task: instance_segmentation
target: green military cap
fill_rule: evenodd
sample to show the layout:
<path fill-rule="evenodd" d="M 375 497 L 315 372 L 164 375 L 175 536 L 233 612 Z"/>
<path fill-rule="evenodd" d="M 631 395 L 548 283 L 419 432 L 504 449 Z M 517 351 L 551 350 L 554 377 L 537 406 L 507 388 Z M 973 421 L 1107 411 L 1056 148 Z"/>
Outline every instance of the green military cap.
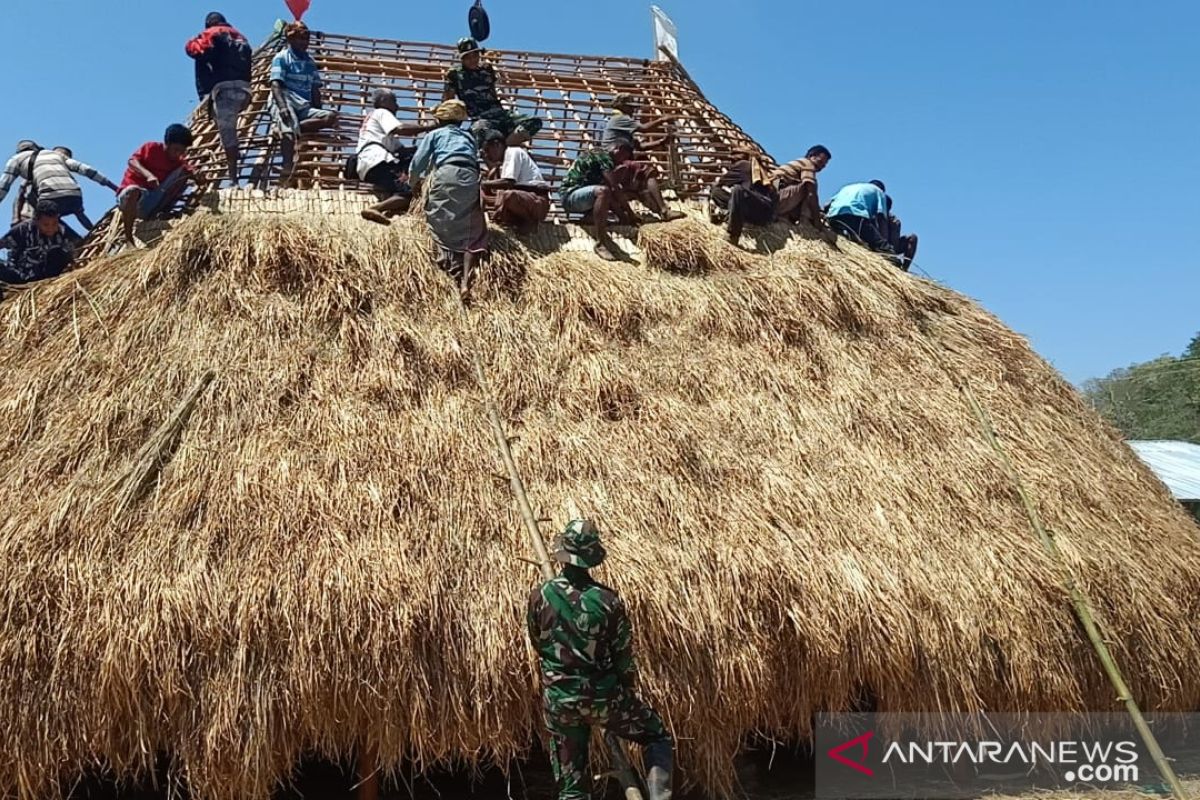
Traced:
<path fill-rule="evenodd" d="M 559 562 L 583 568 L 592 568 L 600 565 L 606 557 L 606 550 L 601 544 L 599 531 L 591 520 L 579 520 L 571 521 L 556 542 L 555 557 Z"/>

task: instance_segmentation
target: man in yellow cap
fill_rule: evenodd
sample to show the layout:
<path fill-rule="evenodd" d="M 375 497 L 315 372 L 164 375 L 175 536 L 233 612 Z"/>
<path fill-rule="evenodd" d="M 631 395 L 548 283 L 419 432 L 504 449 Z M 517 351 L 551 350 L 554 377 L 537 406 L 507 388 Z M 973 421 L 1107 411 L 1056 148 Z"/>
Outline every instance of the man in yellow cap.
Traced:
<path fill-rule="evenodd" d="M 487 224 L 481 200 L 480 169 L 475 140 L 461 125 L 467 118 L 467 107 L 460 99 L 442 102 L 433 112 L 439 127 L 422 139 L 410 165 L 410 178 L 416 184 L 429 176 L 429 185 L 425 192 L 425 206 L 426 216 L 438 250 L 437 260 L 438 266 L 458 281 L 461 298 L 468 302 L 475 263 L 487 252 L 489 240 Z"/>

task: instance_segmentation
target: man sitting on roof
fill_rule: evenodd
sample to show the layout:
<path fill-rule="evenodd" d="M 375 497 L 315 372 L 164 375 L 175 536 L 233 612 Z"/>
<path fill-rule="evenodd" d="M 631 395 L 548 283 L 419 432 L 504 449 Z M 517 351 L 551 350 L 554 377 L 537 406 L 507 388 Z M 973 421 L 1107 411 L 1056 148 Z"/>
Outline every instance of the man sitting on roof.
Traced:
<path fill-rule="evenodd" d="M 195 62 L 196 87 L 200 100 L 205 102 L 220 134 L 220 140 L 226 155 L 228 173 L 231 184 L 236 187 L 239 183 L 238 166 L 240 156 L 237 132 L 238 117 L 248 108 L 251 101 L 251 80 L 253 52 L 245 36 L 230 25 L 222 14 L 214 11 L 206 16 L 205 30 L 186 44 L 185 51 Z"/>
<path fill-rule="evenodd" d="M 0 178 L 0 201 L 4 200 L 16 178 L 25 178 L 27 187 L 22 203 L 34 206 L 41 200 L 53 200 L 60 215 L 74 215 L 85 229 L 92 228 L 92 221 L 85 215 L 82 190 L 71 174 L 80 174 L 116 192 L 118 186 L 91 166 L 74 160 L 69 149 L 61 146 L 51 150 L 42 150 L 32 141 L 24 140 L 18 144 L 18 152 L 8 161 Z"/>
<path fill-rule="evenodd" d="M 404 126 L 397 118 L 398 103 L 393 91 L 379 88 L 372 93 L 373 111 L 365 118 L 361 128 L 357 148 L 357 171 L 359 180 L 372 185 L 380 202 L 362 213 L 363 218 L 384 225 L 390 224 L 391 218 L 407 211 L 411 203 L 412 191 L 409 182 L 408 169 L 415 150 L 404 147 L 398 138 L 403 135 L 411 135 L 423 129 L 420 125 Z"/>
<path fill-rule="evenodd" d="M 907 272 L 911 267 L 915 259 L 918 245 L 918 236 L 914 234 L 902 234 L 902 221 L 892 213 L 893 199 L 888 195 L 886 199 L 888 213 L 887 218 L 887 239 L 890 246 L 901 259 L 901 268 Z"/>
<path fill-rule="evenodd" d="M 460 55 L 461 65 L 448 71 L 444 91 L 444 100 L 459 99 L 466 104 L 469 116 L 476 124 L 473 129 L 477 139 L 482 140 L 481 128 L 491 127 L 501 132 L 506 138 L 508 144 L 514 146 L 527 142 L 542 129 L 542 120 L 534 116 L 520 116 L 502 106 L 497 89 L 501 77 L 492 65 L 482 63 L 483 51 L 476 40 L 468 38 L 459 41 L 457 48 Z"/>
<path fill-rule="evenodd" d="M 478 155 L 474 137 L 459 126 L 467 119 L 467 108 L 461 100 L 451 100 L 441 103 L 433 112 L 441 127 L 422 138 L 411 164 L 411 176 L 416 183 L 432 175 L 425 196 L 425 208 L 427 220 L 437 247 L 438 266 L 458 281 L 461 299 L 468 302 L 475 262 L 487 254 L 489 239 L 486 218 L 482 207 Z"/>
<path fill-rule="evenodd" d="M 793 223 L 806 223 L 816 228 L 823 228 L 824 224 L 819 200 L 817 174 L 827 166 L 831 159 L 831 152 L 822 145 L 815 145 L 808 150 L 805 157 L 789 163 L 776 169 L 769 178 L 779 192 L 779 203 L 776 213 L 779 219 Z"/>
<path fill-rule="evenodd" d="M 163 142 L 146 142 L 131 157 L 118 194 L 118 201 L 123 225 L 122 240 L 125 245 L 134 245 L 134 227 L 137 219 L 148 220 L 162 212 L 170 210 L 183 193 L 192 177 L 192 167 L 184 158 L 193 141 L 192 131 L 184 125 L 174 123 L 166 129 Z"/>
<path fill-rule="evenodd" d="M 727 219 L 729 242 L 735 246 L 739 245 L 745 224 L 768 225 L 774 220 L 779 199 L 773 184 L 769 181 L 767 170 L 754 152 L 741 150 L 735 153 L 736 160 L 716 182 L 710 190 L 709 205 L 709 218 L 715 225 Z"/>
<path fill-rule="evenodd" d="M 12 228 L 0 241 L 0 249 L 9 249 L 10 259 L 8 265 L 0 270 L 0 281 L 10 284 L 22 284 L 57 276 L 66 270 L 74 260 L 74 247 L 80 238 L 62 224 L 58 208 L 54 201 L 43 199 L 38 201 L 34 219 L 20 223 Z"/>
<path fill-rule="evenodd" d="M 830 202 L 827 214 L 828 223 L 837 232 L 862 243 L 875 252 L 890 254 L 894 252 L 886 237 L 887 223 L 887 209 L 885 187 L 881 181 L 876 180 L 868 183 L 851 184 L 841 189 Z"/>
<path fill-rule="evenodd" d="M 591 796 L 588 750 L 594 726 L 645 747 L 647 800 L 670 800 L 674 742 L 658 713 L 637 695 L 632 628 L 624 605 L 617 592 L 595 581 L 588 572 L 602 563 L 607 556 L 594 523 L 587 520 L 574 520 L 557 539 L 554 557 L 563 566 L 560 575 L 532 589 L 527 608 L 527 630 L 540 664 L 545 721 L 551 738 L 550 755 L 560 800 L 585 800 Z"/>
<path fill-rule="evenodd" d="M 304 135 L 335 127 L 339 118 L 335 111 L 322 109 L 322 81 L 318 67 L 308 52 L 312 35 L 305 23 L 297 21 L 287 25 L 284 32 L 287 44 L 273 59 L 270 70 L 271 98 L 270 106 L 276 131 L 282 138 L 281 148 L 283 164 L 282 185 L 290 185 L 293 177 L 296 141 Z"/>
<path fill-rule="evenodd" d="M 492 219 L 497 225 L 516 229 L 518 233 L 529 233 L 548 217 L 550 207 L 549 196 L 550 188 L 537 165 L 524 147 L 507 147 L 504 136 L 499 130 L 487 129 L 481 147 L 484 164 L 488 169 L 487 178 L 482 185 L 485 198 L 492 214 Z"/>
<path fill-rule="evenodd" d="M 593 252 L 606 261 L 618 260 L 615 247 L 610 238 L 608 231 L 609 213 L 614 212 L 620 221 L 627 224 L 635 224 L 636 219 L 628 205 L 627 195 L 617 190 L 612 183 L 611 175 L 616 166 L 612 155 L 604 151 L 594 150 L 581 154 L 566 174 L 560 188 L 562 206 L 567 213 L 584 215 L 583 224 L 592 224 L 595 228 L 596 245 Z"/>

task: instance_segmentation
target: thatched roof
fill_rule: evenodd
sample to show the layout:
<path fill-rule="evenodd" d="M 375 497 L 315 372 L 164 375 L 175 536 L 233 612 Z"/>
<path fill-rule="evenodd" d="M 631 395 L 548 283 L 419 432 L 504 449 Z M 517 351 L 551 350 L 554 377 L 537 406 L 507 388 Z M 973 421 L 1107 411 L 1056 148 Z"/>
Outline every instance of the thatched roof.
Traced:
<path fill-rule="evenodd" d="M 91 762 L 136 772 L 165 751 L 198 799 L 264 797 L 303 751 L 338 756 L 371 745 L 382 763 L 499 760 L 524 752 L 540 733 L 538 691 L 521 615 L 536 572 L 490 436 L 468 353 L 480 353 L 511 432 L 517 461 L 550 537 L 573 500 L 607 530 L 611 556 L 601 573 L 630 603 L 646 692 L 679 736 L 685 778 L 720 787 L 743 737 L 755 730 L 798 740 L 815 711 L 843 709 L 869 691 L 882 709 L 1115 709 L 1115 702 L 1010 483 L 956 385 L 969 378 L 1076 571 L 1099 605 L 1137 696 L 1149 709 L 1195 708 L 1200 702 L 1200 549 L 1195 526 L 1136 458 L 1025 341 L 963 296 L 900 272 L 861 249 L 775 234 L 773 255 L 737 253 L 701 221 L 643 229 L 647 265 L 604 263 L 587 254 L 544 252 L 502 237 L 470 311 L 463 312 L 447 280 L 431 268 L 428 237 L 414 218 L 380 230 L 349 216 L 233 214 L 187 219 L 155 249 L 109 259 L 4 301 L 0 358 L 0 487 L 9 509 L 0 527 L 0 791 L 47 797 Z"/>

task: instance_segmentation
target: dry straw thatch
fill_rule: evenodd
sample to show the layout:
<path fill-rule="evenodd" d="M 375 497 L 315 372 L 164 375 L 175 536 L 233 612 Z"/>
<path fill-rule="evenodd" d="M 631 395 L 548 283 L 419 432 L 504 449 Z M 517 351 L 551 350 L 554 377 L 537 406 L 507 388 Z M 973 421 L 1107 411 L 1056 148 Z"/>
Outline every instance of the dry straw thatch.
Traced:
<path fill-rule="evenodd" d="M 537 251 L 504 238 L 469 313 L 431 265 L 429 239 L 412 219 L 378 231 L 351 217 L 231 215 L 190 218 L 153 250 L 104 261 L 4 302 L 2 317 L 0 452 L 8 511 L 0 529 L 0 791 L 48 798 L 90 763 L 133 774 L 167 751 L 196 798 L 263 798 L 304 752 L 335 756 L 374 747 L 382 763 L 505 760 L 527 750 L 540 729 L 536 684 L 521 618 L 535 573 L 470 368 L 472 347 L 482 355 L 538 512 L 560 524 L 572 499 L 609 531 L 611 559 L 601 574 L 628 598 L 636 626 L 645 689 L 681 738 L 684 775 L 710 787 L 728 786 L 730 758 L 750 731 L 802 738 L 814 711 L 843 709 L 868 690 L 882 709 L 1113 709 L 1117 706 L 1014 493 L 955 384 L 968 377 L 1114 635 L 1113 648 L 1148 709 L 1200 706 L 1200 550 L 1194 526 L 1132 454 L 1022 339 L 958 294 L 901 273 L 860 249 L 793 238 L 771 255 L 736 253 L 700 222 L 645 228 L 641 243 L 650 267 Z"/>

